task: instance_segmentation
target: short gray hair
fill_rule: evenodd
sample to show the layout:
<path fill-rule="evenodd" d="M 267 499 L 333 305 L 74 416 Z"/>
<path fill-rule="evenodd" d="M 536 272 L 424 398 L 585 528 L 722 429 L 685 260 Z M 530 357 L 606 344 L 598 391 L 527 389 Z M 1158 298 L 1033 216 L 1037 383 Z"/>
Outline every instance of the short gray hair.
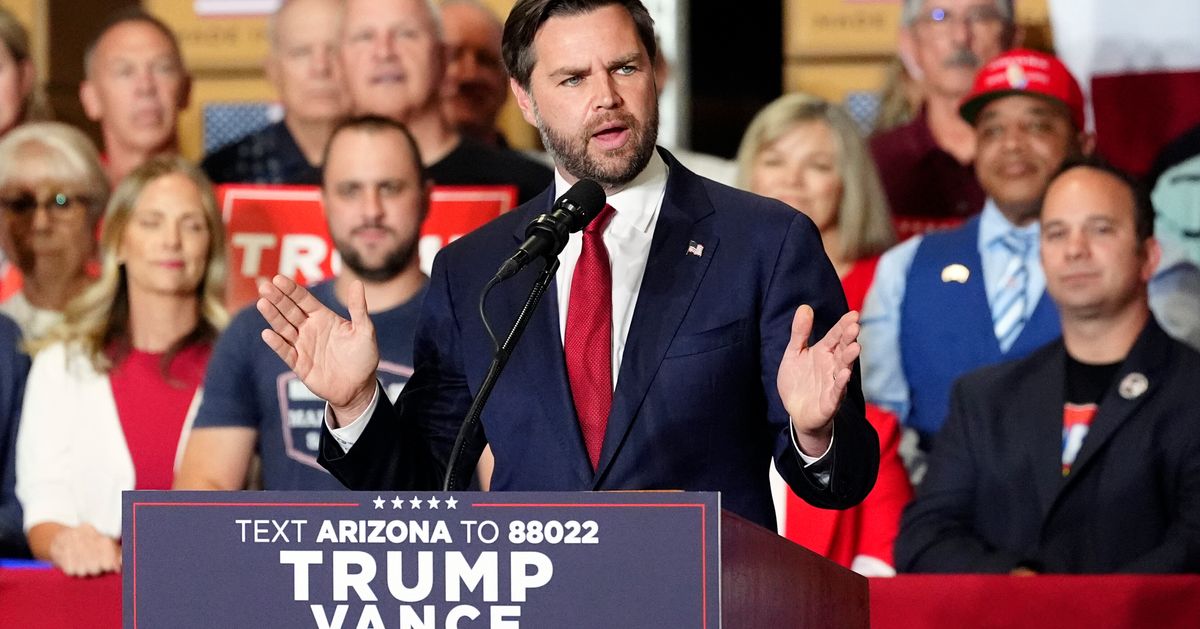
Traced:
<path fill-rule="evenodd" d="M 904 0 L 902 5 L 901 22 L 905 27 L 909 27 L 913 25 L 922 12 L 923 7 L 928 0 Z M 1014 20 L 1013 0 L 995 0 L 995 4 L 996 8 L 1006 21 L 1010 23 Z"/>

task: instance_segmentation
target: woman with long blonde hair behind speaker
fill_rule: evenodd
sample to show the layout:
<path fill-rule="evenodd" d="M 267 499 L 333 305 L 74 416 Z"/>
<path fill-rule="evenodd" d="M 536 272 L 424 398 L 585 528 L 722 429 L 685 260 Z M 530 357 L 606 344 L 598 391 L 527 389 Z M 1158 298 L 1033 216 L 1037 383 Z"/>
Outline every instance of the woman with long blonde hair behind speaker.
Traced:
<path fill-rule="evenodd" d="M 107 207 L 101 239 L 101 278 L 67 306 L 62 324 L 30 348 L 34 353 L 17 442 L 17 494 L 24 509 L 24 524 L 34 557 L 50 561 L 70 575 L 87 576 L 120 569 L 121 491 L 136 489 L 169 489 L 187 426 L 199 400 L 199 388 L 214 340 L 229 319 L 222 304 L 226 259 L 222 222 L 208 181 L 196 167 L 180 157 L 154 157 L 119 183 Z"/>

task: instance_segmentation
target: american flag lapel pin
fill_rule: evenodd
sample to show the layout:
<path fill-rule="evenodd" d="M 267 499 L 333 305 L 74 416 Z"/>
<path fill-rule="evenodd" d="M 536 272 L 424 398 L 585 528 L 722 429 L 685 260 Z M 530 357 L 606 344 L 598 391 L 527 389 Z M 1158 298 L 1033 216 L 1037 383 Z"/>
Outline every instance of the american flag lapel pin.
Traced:
<path fill-rule="evenodd" d="M 697 257 L 702 257 L 704 249 L 703 245 L 694 241 L 690 241 L 687 250 L 686 255 L 693 255 Z"/>

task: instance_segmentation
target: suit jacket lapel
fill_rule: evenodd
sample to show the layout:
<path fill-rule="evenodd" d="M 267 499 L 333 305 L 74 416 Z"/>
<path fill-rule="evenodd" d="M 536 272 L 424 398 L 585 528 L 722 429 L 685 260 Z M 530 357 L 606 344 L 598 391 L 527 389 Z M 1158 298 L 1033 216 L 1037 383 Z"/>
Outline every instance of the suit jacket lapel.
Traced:
<path fill-rule="evenodd" d="M 665 152 L 661 151 L 669 167 L 668 181 L 625 347 L 603 446 L 593 486 L 599 488 L 606 472 L 627 436 L 654 376 L 690 305 L 694 295 L 717 249 L 718 239 L 714 233 L 712 221 L 701 220 L 714 211 L 697 178 Z M 688 255 L 688 248 L 692 241 L 703 245 L 703 255 Z"/>
<path fill-rule="evenodd" d="M 1155 394 L 1157 386 L 1163 377 L 1162 368 L 1168 362 L 1171 349 L 1171 340 L 1151 318 L 1110 385 L 1098 408 L 1071 469 L 1071 474 L 1061 482 L 1060 496 L 1074 483 L 1075 479 L 1085 474 L 1088 466 L 1109 443 L 1118 429 L 1150 398 Z M 1145 383 L 1144 387 L 1129 387 L 1138 380 Z"/>
<path fill-rule="evenodd" d="M 546 420 L 557 426 L 552 432 L 558 436 L 564 460 L 571 461 L 575 478 L 571 485 L 582 488 L 590 485 L 593 473 L 583 441 L 566 371 L 558 313 L 557 279 L 550 286 L 532 316 L 524 333 L 515 350 L 533 358 L 511 361 L 506 369 L 515 373 L 502 376 L 519 378 L 525 383 L 538 383 L 536 398 Z M 505 282 L 504 299 L 504 312 L 511 313 L 512 319 L 502 322 L 492 321 L 497 335 L 504 335 L 523 307 L 533 286 L 542 272 L 542 263 L 536 262 L 522 272 Z M 549 210 L 554 198 L 551 190 L 544 205 L 535 203 L 528 216 L 521 219 L 513 233 L 517 245 L 525 240 L 525 227 L 536 215 Z"/>
<path fill-rule="evenodd" d="M 1024 381 L 1025 385 L 1012 393 L 1011 417 L 1014 425 L 1001 431 L 1002 438 L 1012 439 L 1012 443 L 1025 443 L 1025 465 L 1016 469 L 1016 474 L 1026 470 L 1031 474 L 1040 513 L 1045 514 L 1056 497 L 1062 482 L 1061 467 L 1062 417 L 1065 394 L 1065 351 L 1060 340 L 1055 342 L 1055 351 L 1048 353 L 1048 360 L 1042 361 Z"/>

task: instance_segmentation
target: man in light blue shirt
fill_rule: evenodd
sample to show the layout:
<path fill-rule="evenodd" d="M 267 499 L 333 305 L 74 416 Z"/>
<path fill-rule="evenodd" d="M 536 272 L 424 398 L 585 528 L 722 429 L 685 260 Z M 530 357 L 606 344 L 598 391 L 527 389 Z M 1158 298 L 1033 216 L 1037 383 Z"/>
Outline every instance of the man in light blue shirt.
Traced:
<path fill-rule="evenodd" d="M 999 361 L 1022 357 L 1061 334 L 1057 310 L 1044 292 L 1045 280 L 1039 260 L 1037 218 L 1048 182 L 1067 158 L 1091 151 L 1093 138 L 1083 130 L 1083 99 L 1077 83 L 1057 58 L 1029 50 L 1013 50 L 984 65 L 959 113 L 976 128 L 978 148 L 975 172 L 988 196 L 983 212 L 956 229 L 912 238 L 884 254 L 864 306 L 861 336 L 864 393 L 867 400 L 896 413 L 920 438 L 920 449 L 927 452 L 946 415 L 951 383 L 966 372 Z M 1200 345 L 1200 270 L 1180 256 L 1166 252 L 1151 287 L 1151 305 L 1164 329 L 1193 345 Z"/>

